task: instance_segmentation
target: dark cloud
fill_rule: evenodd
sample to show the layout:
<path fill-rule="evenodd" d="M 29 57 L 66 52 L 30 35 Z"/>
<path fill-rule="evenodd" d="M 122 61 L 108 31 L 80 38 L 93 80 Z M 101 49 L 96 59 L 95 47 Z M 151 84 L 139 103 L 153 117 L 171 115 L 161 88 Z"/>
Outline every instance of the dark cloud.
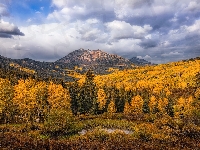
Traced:
<path fill-rule="evenodd" d="M 12 35 L 4 33 L 1 33 L 0 31 L 0 38 L 12 38 Z"/>
<path fill-rule="evenodd" d="M 14 25 L 7 22 L 5 22 L 2 20 L 1 19 L 0 26 L 0 37 L 5 38 L 11 38 L 13 35 L 24 36 L 24 33 L 23 33 L 19 30 L 17 26 Z"/>
<path fill-rule="evenodd" d="M 152 48 L 157 46 L 157 42 L 151 39 L 143 39 L 139 44 L 139 46 L 143 47 L 145 49 Z"/>

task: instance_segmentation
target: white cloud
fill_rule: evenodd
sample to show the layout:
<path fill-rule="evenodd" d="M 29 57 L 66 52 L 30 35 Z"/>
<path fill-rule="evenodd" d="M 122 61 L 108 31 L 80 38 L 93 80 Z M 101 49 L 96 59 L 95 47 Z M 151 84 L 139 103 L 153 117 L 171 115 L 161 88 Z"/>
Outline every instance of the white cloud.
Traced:
<path fill-rule="evenodd" d="M 61 8 L 59 7 L 63 7 L 67 5 L 68 0 L 52 0 L 52 5 L 56 5 L 54 6 Z"/>
<path fill-rule="evenodd" d="M 187 30 L 190 32 L 192 32 L 199 33 L 200 35 L 200 20 L 196 20 L 194 24 L 190 26 L 187 26 Z"/>
<path fill-rule="evenodd" d="M 198 0 L 198 2 L 196 1 L 190 1 L 190 2 L 187 8 L 186 9 L 186 10 L 193 11 L 198 11 L 200 8 L 200 4 Z"/>
<path fill-rule="evenodd" d="M 102 1 L 84 0 L 85 1 L 79 0 L 74 1 L 66 0 L 52 0 L 52 6 L 55 6 L 56 8 L 53 12 L 49 14 L 47 18 L 50 20 L 56 20 L 62 22 L 60 21 L 66 20 L 64 21 L 69 21 L 75 19 L 79 19 L 79 20 L 86 17 L 86 18 L 95 14 L 97 15 L 98 13 L 100 14 L 105 12 L 106 11 L 102 8 L 104 7 Z M 108 6 L 105 7 L 108 8 Z"/>
<path fill-rule="evenodd" d="M 146 55 L 144 57 L 140 56 L 137 56 L 137 58 L 146 60 L 151 61 L 152 58 L 150 57 L 152 56 Z"/>
<path fill-rule="evenodd" d="M 115 20 L 115 21 L 110 22 L 106 24 L 107 27 L 110 32 L 111 39 L 115 40 L 131 38 L 137 39 L 141 39 L 145 37 L 147 34 L 148 36 L 149 31 L 153 30 L 151 29 L 153 28 L 149 25 L 144 25 L 143 27 L 134 25 L 129 25 L 131 24 L 124 22 L 126 21 L 119 21 Z"/>
<path fill-rule="evenodd" d="M 76 25 L 74 26 L 79 34 L 80 39 L 87 41 L 100 42 L 101 42 L 105 43 L 108 39 L 108 34 L 106 33 L 102 30 L 104 27 L 103 23 L 101 21 L 94 18 L 92 18 L 84 21 L 80 21 L 80 20 L 76 22 Z"/>

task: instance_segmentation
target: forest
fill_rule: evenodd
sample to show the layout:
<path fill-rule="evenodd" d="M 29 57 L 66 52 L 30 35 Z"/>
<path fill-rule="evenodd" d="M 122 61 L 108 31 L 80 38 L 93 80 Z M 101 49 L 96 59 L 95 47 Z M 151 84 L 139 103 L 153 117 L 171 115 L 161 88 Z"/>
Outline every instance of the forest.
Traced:
<path fill-rule="evenodd" d="M 115 149 L 200 149 L 200 59 L 191 59 L 189 60 L 151 66 L 136 66 L 132 69 L 119 70 L 110 68 L 110 74 L 102 75 L 95 75 L 92 70 L 88 70 L 85 74 L 75 72 L 67 75 L 77 79 L 71 82 L 56 82 L 52 79 L 41 80 L 32 76 L 20 77 L 0 75 L 0 148 L 15 149 Z"/>

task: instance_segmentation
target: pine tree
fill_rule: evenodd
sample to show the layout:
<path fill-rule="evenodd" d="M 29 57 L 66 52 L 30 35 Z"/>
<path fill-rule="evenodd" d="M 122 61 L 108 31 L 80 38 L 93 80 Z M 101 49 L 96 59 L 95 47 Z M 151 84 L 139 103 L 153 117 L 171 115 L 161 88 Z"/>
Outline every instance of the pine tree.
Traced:
<path fill-rule="evenodd" d="M 81 88 L 80 95 L 80 114 L 88 114 L 86 113 L 94 114 L 96 113 L 98 109 L 97 102 L 97 89 L 95 84 L 93 80 L 94 80 L 94 75 L 90 69 L 86 74 L 86 78 L 85 82 Z"/>
<path fill-rule="evenodd" d="M 69 90 L 71 101 L 70 100 L 71 105 L 71 109 L 73 114 L 76 115 L 78 114 L 80 105 L 80 95 L 79 91 L 80 93 L 80 88 L 77 81 L 74 82 L 74 83 L 69 86 Z"/>
<path fill-rule="evenodd" d="M 87 74 L 86 72 L 86 77 L 85 81 L 81 87 L 79 86 L 77 80 L 69 89 L 71 100 L 71 109 L 73 114 L 77 115 L 78 113 L 83 114 L 96 114 L 98 110 L 98 106 L 97 99 L 98 98 L 97 91 L 98 91 L 95 84 L 93 80 L 94 80 L 94 75 L 91 70 L 88 70 Z"/>

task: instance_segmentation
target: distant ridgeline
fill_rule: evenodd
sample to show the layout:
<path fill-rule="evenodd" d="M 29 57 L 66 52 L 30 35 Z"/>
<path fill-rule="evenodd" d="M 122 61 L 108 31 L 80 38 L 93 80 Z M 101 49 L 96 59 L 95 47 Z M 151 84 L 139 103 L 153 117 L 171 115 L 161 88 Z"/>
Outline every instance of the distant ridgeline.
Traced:
<path fill-rule="evenodd" d="M 0 56 L 0 70 L 1 74 L 0 77 L 5 78 L 7 77 L 11 79 L 14 75 L 17 79 L 21 78 L 25 78 L 30 77 L 44 80 L 55 79 L 57 80 L 60 79 L 64 81 L 73 81 L 74 79 L 70 74 L 76 72 L 80 73 L 84 73 L 91 68 L 95 74 L 107 74 L 114 70 L 118 69 L 120 70 L 134 68 L 135 66 L 150 65 L 152 64 L 145 60 L 134 57 L 129 60 L 117 55 L 107 53 L 100 50 L 85 50 L 81 48 L 70 53 L 66 56 L 54 62 L 42 62 L 33 60 L 28 58 L 20 59 L 13 59 Z"/>

